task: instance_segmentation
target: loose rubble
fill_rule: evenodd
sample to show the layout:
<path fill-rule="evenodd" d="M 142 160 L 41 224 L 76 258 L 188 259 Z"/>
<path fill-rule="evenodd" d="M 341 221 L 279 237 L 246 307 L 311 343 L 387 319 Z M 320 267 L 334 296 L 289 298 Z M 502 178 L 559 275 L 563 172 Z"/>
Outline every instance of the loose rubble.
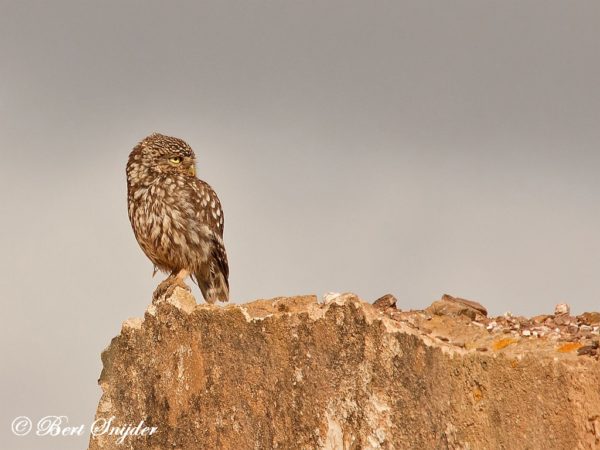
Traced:
<path fill-rule="evenodd" d="M 526 341 L 537 340 L 538 345 L 547 341 L 557 352 L 568 353 L 600 359 L 600 312 L 586 312 L 577 316 L 572 316 L 570 306 L 565 303 L 555 305 L 554 314 L 543 314 L 532 317 L 516 316 L 509 312 L 497 317 L 488 317 L 486 308 L 477 302 L 444 294 L 440 300 L 433 302 L 426 310 L 408 311 L 395 310 L 395 298 L 389 294 L 375 301 L 375 306 L 394 319 L 404 322 L 439 341 L 448 343 L 457 347 L 471 348 L 477 351 L 501 350 L 512 344 L 529 347 Z M 472 325 L 473 333 L 465 335 L 464 324 Z M 458 319 L 460 330 L 455 330 Z M 444 316 L 453 319 L 444 321 Z M 389 298 L 394 298 L 393 306 Z"/>
<path fill-rule="evenodd" d="M 376 308 L 380 309 L 385 310 L 388 308 L 396 308 L 397 300 L 392 294 L 386 294 L 375 301 L 373 304 Z"/>

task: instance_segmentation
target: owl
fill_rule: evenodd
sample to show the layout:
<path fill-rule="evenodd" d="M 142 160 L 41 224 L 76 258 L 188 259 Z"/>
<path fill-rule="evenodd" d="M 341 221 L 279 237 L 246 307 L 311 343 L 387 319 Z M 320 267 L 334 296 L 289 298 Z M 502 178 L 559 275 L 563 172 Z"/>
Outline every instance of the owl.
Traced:
<path fill-rule="evenodd" d="M 159 290 L 172 288 L 177 285 L 186 287 L 184 280 L 188 275 L 197 283 L 206 301 L 211 304 L 217 301 L 227 302 L 229 298 L 229 272 L 227 256 L 223 241 L 224 219 L 220 201 L 211 186 L 196 177 L 195 154 L 189 145 L 180 139 L 155 133 L 147 137 L 135 146 L 128 159 L 126 170 L 128 198 L 128 214 L 134 234 L 142 250 L 154 265 L 154 274 L 158 270 L 169 273 L 168 278 L 159 286 Z"/>

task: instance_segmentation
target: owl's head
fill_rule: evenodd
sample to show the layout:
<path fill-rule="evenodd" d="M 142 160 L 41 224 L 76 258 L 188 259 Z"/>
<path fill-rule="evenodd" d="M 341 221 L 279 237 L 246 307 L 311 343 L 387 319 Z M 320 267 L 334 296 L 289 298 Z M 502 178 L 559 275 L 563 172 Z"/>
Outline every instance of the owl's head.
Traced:
<path fill-rule="evenodd" d="M 154 133 L 144 139 L 134 148 L 129 157 L 127 172 L 128 177 L 135 182 L 137 178 L 155 177 L 159 175 L 171 173 L 176 174 L 183 174 L 189 176 L 195 176 L 195 154 L 189 145 L 184 141 L 178 138 L 163 135 L 158 133 Z"/>

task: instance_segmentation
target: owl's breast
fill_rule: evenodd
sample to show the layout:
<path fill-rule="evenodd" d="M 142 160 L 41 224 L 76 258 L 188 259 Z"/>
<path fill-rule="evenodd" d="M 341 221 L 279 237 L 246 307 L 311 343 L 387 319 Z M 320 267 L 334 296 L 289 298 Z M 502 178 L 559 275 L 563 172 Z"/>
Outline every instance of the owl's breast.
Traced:
<path fill-rule="evenodd" d="M 206 250 L 208 238 L 205 231 L 197 219 L 197 215 L 189 192 L 174 180 L 168 178 L 144 188 L 129 191 L 129 215 L 132 227 L 137 240 L 144 252 L 156 266 L 164 270 L 175 270 L 181 268 L 192 269 L 206 259 Z"/>

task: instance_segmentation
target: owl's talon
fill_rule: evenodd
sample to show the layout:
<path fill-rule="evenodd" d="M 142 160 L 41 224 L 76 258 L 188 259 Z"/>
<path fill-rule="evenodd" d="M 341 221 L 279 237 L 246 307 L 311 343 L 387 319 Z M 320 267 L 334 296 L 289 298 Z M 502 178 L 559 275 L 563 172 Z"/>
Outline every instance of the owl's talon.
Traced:
<path fill-rule="evenodd" d="M 172 280 L 170 289 L 174 290 L 177 287 L 179 287 L 188 291 L 189 292 L 191 292 L 191 288 L 181 279 L 176 277 L 176 278 Z"/>
<path fill-rule="evenodd" d="M 188 291 L 189 292 L 191 292 L 191 288 L 185 284 L 182 280 L 176 278 L 171 281 L 171 282 L 164 295 L 165 297 L 166 298 L 171 297 L 177 287 L 182 288 Z"/>
<path fill-rule="evenodd" d="M 168 289 L 171 283 L 170 277 L 160 283 L 155 290 L 153 294 L 153 298 L 156 299 L 161 298 L 159 297 L 165 296 L 164 295 Z"/>
<path fill-rule="evenodd" d="M 191 292 L 191 288 L 178 276 L 171 275 L 159 284 L 154 292 L 153 297 L 156 299 L 163 297 L 167 298 L 171 296 L 177 287 L 187 290 L 189 292 Z"/>

